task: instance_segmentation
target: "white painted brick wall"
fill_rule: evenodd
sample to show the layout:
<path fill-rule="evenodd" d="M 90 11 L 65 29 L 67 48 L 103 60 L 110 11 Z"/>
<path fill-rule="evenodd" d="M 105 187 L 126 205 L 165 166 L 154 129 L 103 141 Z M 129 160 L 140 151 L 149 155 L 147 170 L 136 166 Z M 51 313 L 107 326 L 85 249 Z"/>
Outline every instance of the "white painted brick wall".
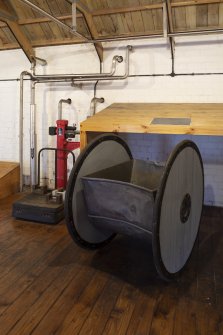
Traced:
<path fill-rule="evenodd" d="M 124 81 L 108 82 L 99 82 L 96 96 L 105 98 L 105 103 L 97 106 L 97 112 L 114 102 L 192 102 L 196 103 L 205 102 L 223 102 L 223 75 L 216 75 L 212 76 L 188 76 L 166 77 L 134 77 Z M 136 158 L 160 161 L 165 161 L 173 148 L 181 139 L 188 138 L 194 140 L 200 149 L 204 161 L 205 173 L 205 203 L 223 206 L 223 138 L 219 137 L 199 136 L 195 137 L 189 136 L 150 135 L 138 134 L 123 134 Z M 74 88 L 67 84 L 38 84 L 36 92 L 37 110 L 36 114 L 37 118 L 38 150 L 44 146 L 54 146 L 56 138 L 48 136 L 48 127 L 54 125 L 57 118 L 58 103 L 61 98 L 72 98 L 72 105 L 64 106 L 64 115 L 70 122 L 79 124 L 89 112 L 90 102 L 93 95 L 94 82 L 84 85 L 82 89 Z M 223 38 L 219 36 L 203 37 L 199 37 L 199 43 L 196 38 L 190 39 L 181 38 L 176 39 L 175 60 L 175 73 L 223 72 Z M 82 73 L 99 71 L 99 62 L 93 47 L 88 45 L 69 46 L 38 48 L 37 57 L 48 59 L 48 67 L 38 67 L 36 72 L 40 74 L 53 73 Z M 19 85 L 19 81 L 0 81 L 0 120 L 1 124 L 0 151 L 0 160 L 18 160 Z M 171 62 L 170 51 L 165 40 L 154 41 L 134 41 L 134 51 L 131 55 L 130 74 L 135 75 L 171 73 Z M 26 58 L 20 50 L 0 52 L 0 79 L 17 79 L 22 71 L 30 69 L 30 65 Z M 26 82 L 24 103 L 25 107 L 24 120 L 24 174 L 29 175 L 29 82 Z M 104 72 L 110 71 L 112 57 L 116 54 L 125 55 L 125 43 L 104 43 L 105 53 Z M 49 182 L 52 183 L 53 177 L 53 167 L 51 163 L 48 169 L 44 164 L 43 177 L 49 175 Z M 118 64 L 118 74 L 124 73 L 124 64 Z"/>

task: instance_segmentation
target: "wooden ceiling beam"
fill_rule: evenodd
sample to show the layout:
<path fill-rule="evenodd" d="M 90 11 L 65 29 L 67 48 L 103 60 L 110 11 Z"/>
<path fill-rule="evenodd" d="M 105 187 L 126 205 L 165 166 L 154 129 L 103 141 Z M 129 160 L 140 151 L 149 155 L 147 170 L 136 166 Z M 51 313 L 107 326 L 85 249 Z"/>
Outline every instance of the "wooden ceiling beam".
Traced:
<path fill-rule="evenodd" d="M 7 21 L 7 24 L 12 33 L 15 37 L 18 43 L 21 47 L 30 62 L 32 62 L 34 57 L 35 57 L 35 52 L 30 42 L 25 35 L 21 30 L 21 29 L 17 22 L 11 21 Z"/>
<path fill-rule="evenodd" d="M 156 4 L 142 5 L 135 6 L 131 6 L 127 7 L 99 9 L 91 11 L 91 14 L 83 5 L 78 4 L 77 7 L 79 6 L 82 13 L 77 13 L 77 17 L 83 17 L 83 12 L 91 16 L 101 16 L 106 15 L 126 13 L 138 11 L 152 10 L 157 9 L 162 9 L 164 3 L 160 3 Z M 207 4 L 213 4 L 222 3 L 222 0 L 186 0 L 188 1 L 172 2 L 170 0 L 169 5 L 171 7 L 178 7 L 198 5 Z M 50 18 L 44 17 L 35 18 L 27 18 L 18 20 L 19 25 L 35 24 L 51 22 Z M 0 0 L 0 20 L 3 19 L 3 15 L 1 15 L 1 12 L 6 15 L 7 15 L 8 19 L 13 20 L 17 19 L 15 15 L 8 11 L 6 6 L 4 0 Z M 63 15 L 55 17 L 60 20 L 65 20 L 72 19 L 72 15 Z M 0 26 L 3 27 L 3 23 L 0 23 Z"/>
<path fill-rule="evenodd" d="M 26 36 L 25 35 L 22 31 L 17 21 L 19 19 L 18 18 L 10 4 L 9 1 L 5 2 L 5 0 L 0 0 L 0 20 L 4 22 L 9 28 L 26 55 L 30 62 L 32 62 L 34 55 L 35 57 L 35 52 Z"/>
<path fill-rule="evenodd" d="M 32 45 L 23 32 L 20 26 L 26 25 L 43 23 L 52 22 L 48 17 L 41 17 L 18 19 L 15 12 L 11 9 L 9 0 L 0 0 L 0 21 L 0 28 L 8 26 L 29 59 L 31 61 L 35 53 L 33 47 L 38 46 L 79 43 L 79 40 L 72 38 L 49 40 L 39 40 L 32 43 Z M 97 16 L 111 15 L 141 11 L 154 10 L 158 10 L 163 8 L 163 2 L 161 2 L 154 4 L 132 6 L 116 8 L 111 8 L 97 9 L 90 12 L 79 0 L 77 3 L 77 11 L 78 9 L 77 17 L 85 19 L 92 38 L 95 39 L 100 38 L 94 22 L 94 17 Z M 172 12 L 174 8 L 208 4 L 216 4 L 223 3 L 223 0 L 182 0 L 178 2 L 172 2 L 171 0 L 167 0 L 169 23 L 169 31 L 173 33 L 173 23 Z M 101 61 L 103 61 L 103 50 L 102 43 L 98 43 L 94 44 Z M 18 47 L 18 43 L 12 43 L 5 45 L 1 45 L 0 49 L 9 49 Z M 60 20 L 72 20 L 72 14 L 68 15 L 61 15 L 57 17 Z"/>
<path fill-rule="evenodd" d="M 93 39 L 97 39 L 99 37 L 98 32 L 94 23 L 92 14 L 79 2 L 76 5 L 78 10 L 83 14 L 85 21 L 88 27 L 90 33 Z M 101 63 L 102 61 L 103 63 L 103 48 L 102 43 L 95 43 L 94 45 L 99 57 Z"/>
<path fill-rule="evenodd" d="M 158 3 L 160 4 L 141 5 L 128 7 L 112 8 L 100 9 L 91 11 L 91 13 L 82 5 L 81 4 L 82 12 L 84 9 L 84 12 L 93 17 L 96 16 L 100 16 L 116 14 L 127 13 L 137 11 L 141 11 L 158 9 L 162 9 L 163 5 L 162 3 Z M 175 7 L 191 6 L 196 5 L 209 4 L 222 3 L 223 1 L 221 0 L 186 0 L 188 1 L 174 2 L 168 1 L 168 8 Z M 29 18 L 19 19 L 18 22 L 19 25 L 25 25 L 43 23 L 51 22 L 50 18 L 44 17 L 39 17 L 35 18 Z M 55 17 L 59 20 L 68 20 L 72 19 L 72 15 L 70 14 L 68 15 L 63 15 Z M 82 18 L 83 16 L 83 12 L 81 13 L 77 13 L 77 18 Z M 0 22 L 0 27 L 5 27 L 5 24 Z M 0 18 L 1 20 L 1 16 L 0 14 Z"/>
<path fill-rule="evenodd" d="M 110 8 L 95 10 L 91 11 L 91 14 L 83 5 L 77 4 L 77 10 L 78 8 L 81 12 L 82 13 L 77 13 L 77 19 L 79 16 L 79 18 L 84 16 L 84 12 L 86 15 L 95 16 L 99 16 L 115 14 L 126 13 L 138 11 L 150 10 L 155 9 L 162 9 L 163 5 L 162 3 L 158 4 L 143 5 L 127 7 L 114 8 Z M 42 23 L 50 22 L 52 21 L 48 18 L 44 17 L 41 17 L 37 18 L 21 19 L 17 22 L 21 25 L 31 24 Z M 55 17 L 60 20 L 72 19 L 72 15 L 64 15 L 60 16 Z"/>

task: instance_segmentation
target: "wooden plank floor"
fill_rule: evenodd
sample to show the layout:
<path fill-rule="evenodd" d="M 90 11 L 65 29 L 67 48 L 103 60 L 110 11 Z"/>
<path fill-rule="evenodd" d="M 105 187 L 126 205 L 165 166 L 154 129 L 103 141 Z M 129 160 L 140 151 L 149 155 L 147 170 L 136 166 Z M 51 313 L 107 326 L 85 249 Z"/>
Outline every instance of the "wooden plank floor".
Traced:
<path fill-rule="evenodd" d="M 205 211 L 202 221 L 199 237 L 191 259 L 186 270 L 178 281 L 170 283 L 162 282 L 156 275 L 152 261 L 150 248 L 146 241 L 138 241 L 125 237 L 118 237 L 103 249 L 96 251 L 83 250 L 74 244 L 67 232 L 64 222 L 54 226 L 50 226 L 16 220 L 11 217 L 11 205 L 16 196 L 0 201 L 0 335 L 23 335 L 48 335 L 52 334 L 75 335 L 175 335 L 208 335 L 223 334 L 223 225 L 221 216 L 216 216 L 214 211 Z"/>

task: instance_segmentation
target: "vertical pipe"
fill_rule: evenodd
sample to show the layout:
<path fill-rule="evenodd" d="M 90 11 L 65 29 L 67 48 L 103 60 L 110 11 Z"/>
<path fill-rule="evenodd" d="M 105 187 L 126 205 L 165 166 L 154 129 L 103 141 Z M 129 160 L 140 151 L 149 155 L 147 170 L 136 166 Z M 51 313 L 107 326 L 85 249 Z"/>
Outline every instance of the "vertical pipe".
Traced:
<path fill-rule="evenodd" d="M 91 116 L 95 115 L 96 111 L 96 104 L 99 103 L 104 103 L 104 99 L 103 97 L 99 98 L 95 97 L 93 98 L 92 99 L 90 105 L 90 115 L 88 116 L 92 117 Z"/>
<path fill-rule="evenodd" d="M 32 191 L 35 188 L 36 184 L 36 114 L 35 95 L 35 86 L 36 82 L 31 81 L 31 93 L 30 112 L 30 186 Z"/>
<path fill-rule="evenodd" d="M 23 97 L 24 83 L 23 78 L 24 80 L 24 72 L 22 72 L 20 76 L 20 109 L 19 128 L 19 154 L 20 172 L 20 192 L 24 191 L 23 190 Z"/>
<path fill-rule="evenodd" d="M 69 98 L 67 99 L 61 99 L 58 104 L 58 120 L 61 120 L 62 118 L 62 103 L 64 103 L 71 104 L 72 102 L 73 101 Z"/>
<path fill-rule="evenodd" d="M 72 27 L 73 31 L 76 31 L 77 30 L 77 26 L 76 13 L 76 4 L 77 0 L 72 0 Z"/>
<path fill-rule="evenodd" d="M 169 41 L 171 54 L 172 68 L 171 76 L 174 77 L 175 75 L 174 57 L 174 38 L 168 34 L 173 32 L 172 12 L 172 9 L 168 0 L 165 0 L 163 4 L 163 10 L 165 6 L 165 9 L 167 21 L 167 34 Z"/>
<path fill-rule="evenodd" d="M 95 101 L 97 93 L 97 86 L 99 81 L 97 80 L 94 86 L 94 96 L 91 101 L 90 106 L 90 116 L 94 115 L 96 111 L 96 105 Z M 102 64 L 100 61 L 100 71 L 101 73 Z"/>
<path fill-rule="evenodd" d="M 20 192 L 24 191 L 23 190 L 23 127 L 24 109 L 24 77 L 26 76 L 32 77 L 31 73 L 27 72 L 28 71 L 23 71 L 20 75 L 20 102 L 19 121 L 19 154 L 20 172 Z"/>

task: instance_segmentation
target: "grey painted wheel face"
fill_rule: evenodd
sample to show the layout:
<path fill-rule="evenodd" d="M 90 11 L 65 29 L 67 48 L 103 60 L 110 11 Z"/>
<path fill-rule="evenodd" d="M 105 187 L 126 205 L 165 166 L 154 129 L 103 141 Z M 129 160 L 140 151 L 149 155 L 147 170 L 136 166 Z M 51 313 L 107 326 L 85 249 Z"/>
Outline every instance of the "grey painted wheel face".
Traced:
<path fill-rule="evenodd" d="M 103 135 L 92 142 L 84 149 L 79 158 L 75 164 L 69 179 L 65 204 L 66 218 L 68 229 L 74 239 L 85 247 L 94 248 L 99 246 L 113 237 L 114 233 L 110 231 L 102 230 L 97 229 L 89 220 L 87 212 L 86 202 L 85 201 L 81 177 L 129 160 L 132 158 L 129 150 L 125 142 L 115 135 Z"/>
<path fill-rule="evenodd" d="M 193 146 L 185 146 L 182 151 L 179 152 L 172 165 L 166 182 L 160 210 L 159 233 L 159 244 L 161 260 L 166 271 L 170 274 L 176 274 L 184 267 L 191 253 L 197 234 L 199 226 L 203 201 L 203 166 L 199 155 Z"/>

